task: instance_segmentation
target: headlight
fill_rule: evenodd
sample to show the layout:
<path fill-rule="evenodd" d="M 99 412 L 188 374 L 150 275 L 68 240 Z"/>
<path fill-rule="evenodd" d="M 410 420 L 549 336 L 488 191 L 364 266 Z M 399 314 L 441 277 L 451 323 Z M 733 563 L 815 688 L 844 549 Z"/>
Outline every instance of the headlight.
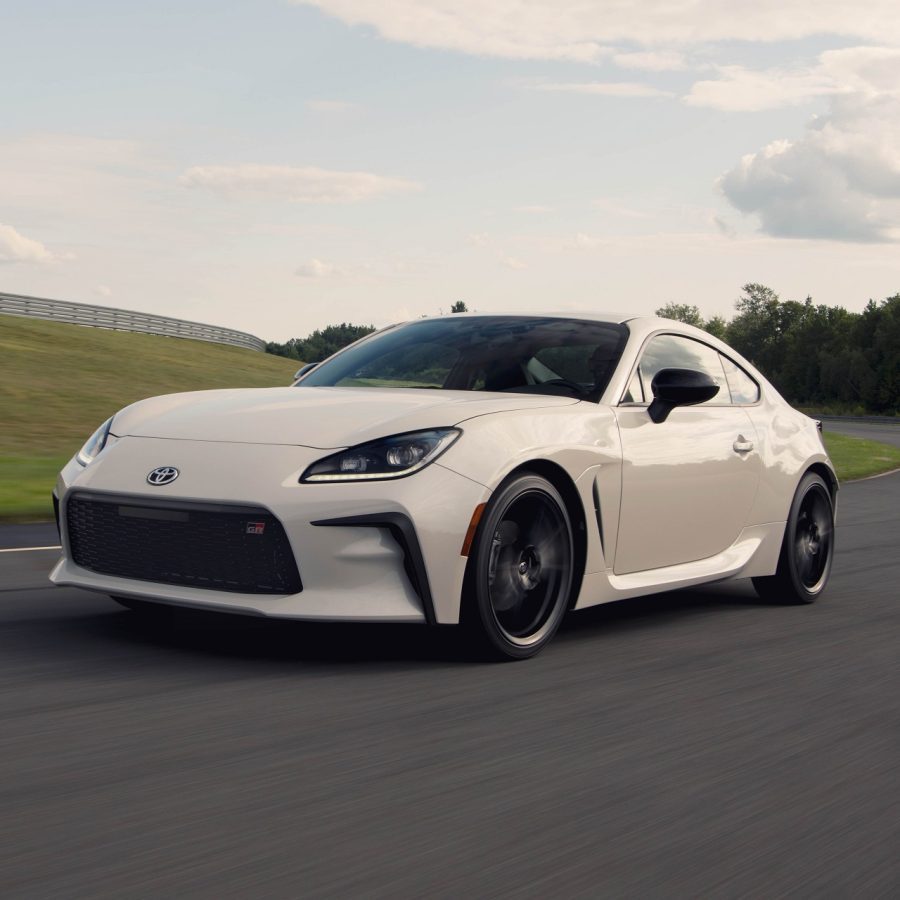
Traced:
<path fill-rule="evenodd" d="M 110 441 L 110 429 L 112 424 L 113 418 L 111 417 L 96 430 L 78 452 L 75 458 L 77 462 L 83 466 L 89 465 Z"/>
<path fill-rule="evenodd" d="M 423 468 L 435 460 L 457 439 L 461 432 L 456 427 L 413 432 L 397 435 L 347 449 L 327 457 L 311 465 L 300 478 L 300 482 L 330 482 L 392 479 L 407 476 Z"/>

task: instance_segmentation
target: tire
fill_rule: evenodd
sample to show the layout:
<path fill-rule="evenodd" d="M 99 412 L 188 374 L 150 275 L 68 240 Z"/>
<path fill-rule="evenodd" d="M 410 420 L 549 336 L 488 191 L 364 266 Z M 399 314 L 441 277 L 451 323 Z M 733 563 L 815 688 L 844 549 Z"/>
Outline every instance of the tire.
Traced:
<path fill-rule="evenodd" d="M 574 546 L 572 527 L 563 499 L 550 482 L 536 475 L 526 474 L 514 478 L 499 488 L 490 501 L 477 531 L 464 596 L 463 623 L 474 648 L 495 659 L 521 659 L 534 656 L 552 639 L 568 608 L 573 578 Z"/>
<path fill-rule="evenodd" d="M 802 479 L 791 504 L 777 569 L 773 576 L 752 578 L 753 585 L 760 597 L 766 601 L 787 604 L 808 604 L 814 602 L 825 590 L 832 566 L 834 547 L 834 512 L 832 496 L 824 480 L 817 474 L 809 472 Z"/>

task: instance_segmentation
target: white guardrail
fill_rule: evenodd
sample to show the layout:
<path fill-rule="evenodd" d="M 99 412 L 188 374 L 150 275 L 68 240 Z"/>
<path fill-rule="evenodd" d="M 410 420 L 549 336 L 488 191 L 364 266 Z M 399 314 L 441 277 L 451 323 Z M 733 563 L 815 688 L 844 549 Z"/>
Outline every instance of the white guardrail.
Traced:
<path fill-rule="evenodd" d="M 231 345 L 259 351 L 265 351 L 265 341 L 248 333 L 201 323 L 123 309 L 4 293 L 0 293 L 0 312 L 11 315 L 36 318 L 115 330 L 122 330 L 193 339 Z"/>

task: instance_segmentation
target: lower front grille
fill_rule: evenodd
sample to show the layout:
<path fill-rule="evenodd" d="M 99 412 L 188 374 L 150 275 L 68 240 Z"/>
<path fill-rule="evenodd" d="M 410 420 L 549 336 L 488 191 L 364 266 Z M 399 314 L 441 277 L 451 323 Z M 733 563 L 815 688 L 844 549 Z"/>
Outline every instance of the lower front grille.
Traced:
<path fill-rule="evenodd" d="M 132 579 L 213 590 L 254 594 L 296 594 L 303 589 L 294 557 L 281 522 L 265 509 L 252 507 L 235 507 L 173 502 L 155 502 L 119 497 L 75 495 L 68 498 L 64 508 L 72 560 L 79 566 L 97 573 Z"/>

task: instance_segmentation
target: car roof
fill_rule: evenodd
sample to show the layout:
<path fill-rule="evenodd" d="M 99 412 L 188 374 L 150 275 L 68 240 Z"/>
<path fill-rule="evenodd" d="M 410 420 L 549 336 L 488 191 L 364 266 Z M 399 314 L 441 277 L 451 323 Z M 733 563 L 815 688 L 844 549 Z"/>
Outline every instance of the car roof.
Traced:
<path fill-rule="evenodd" d="M 638 347 L 650 336 L 661 331 L 679 334 L 702 341 L 734 358 L 746 368 L 751 369 L 757 378 L 760 374 L 751 363 L 718 338 L 701 329 L 677 320 L 661 317 L 602 311 L 561 310 L 553 311 L 519 311 L 473 312 L 426 317 L 401 324 L 411 324 L 417 321 L 425 321 L 451 317 L 494 318 L 511 317 L 562 319 L 593 321 L 610 324 L 627 325 L 629 333 L 629 345 Z"/>
<path fill-rule="evenodd" d="M 455 317 L 478 318 L 517 318 L 521 317 L 530 318 L 567 319 L 595 321 L 616 324 L 622 324 L 638 317 L 633 314 L 605 311 L 555 310 L 556 311 L 504 310 L 502 311 L 478 311 L 449 314 Z M 445 316 L 425 316 L 424 319 L 435 319 L 445 317 Z"/>
<path fill-rule="evenodd" d="M 593 311 L 575 310 L 535 311 L 512 310 L 491 312 L 481 311 L 453 314 L 448 314 L 453 317 L 480 318 L 538 318 L 579 320 L 621 325 L 627 324 L 632 336 L 645 336 L 660 330 L 669 330 L 705 340 L 716 341 L 713 336 L 702 330 L 677 320 L 660 317 L 610 311 Z M 409 324 L 413 322 L 447 318 L 447 314 L 441 316 L 428 316 L 402 324 Z"/>

